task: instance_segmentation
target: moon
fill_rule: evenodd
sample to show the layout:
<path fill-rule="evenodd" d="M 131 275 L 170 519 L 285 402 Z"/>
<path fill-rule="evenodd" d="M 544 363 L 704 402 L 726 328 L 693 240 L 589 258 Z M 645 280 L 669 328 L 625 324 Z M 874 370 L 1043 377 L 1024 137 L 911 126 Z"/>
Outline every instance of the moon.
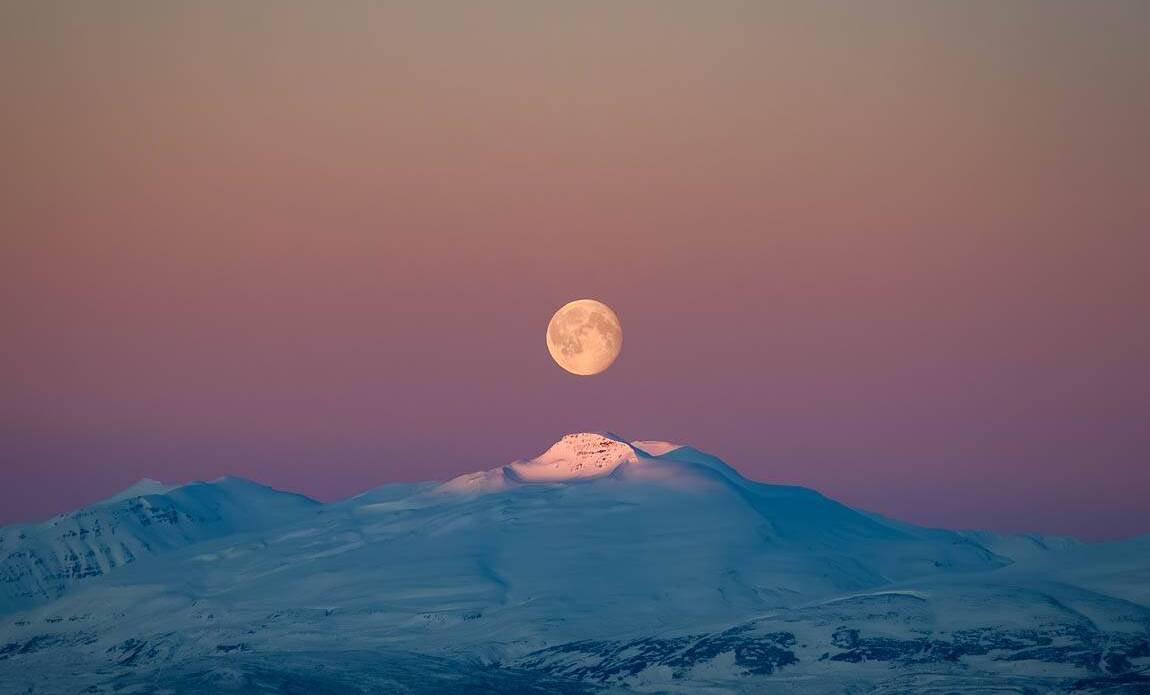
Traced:
<path fill-rule="evenodd" d="M 622 329 L 616 313 L 605 304 L 593 299 L 580 299 L 568 303 L 555 312 L 548 325 L 546 337 L 548 350 L 557 364 L 570 373 L 582 376 L 596 375 L 604 371 L 617 359 L 622 347 Z"/>

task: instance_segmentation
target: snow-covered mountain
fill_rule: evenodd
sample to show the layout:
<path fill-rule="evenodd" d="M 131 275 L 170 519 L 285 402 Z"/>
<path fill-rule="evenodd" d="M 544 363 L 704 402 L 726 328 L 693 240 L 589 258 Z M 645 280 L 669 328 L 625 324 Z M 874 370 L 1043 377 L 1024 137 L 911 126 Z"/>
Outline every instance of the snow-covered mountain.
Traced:
<path fill-rule="evenodd" d="M 119 561 L 84 563 L 101 571 L 82 581 L 50 571 L 53 590 L 14 592 L 0 621 L 0 692 L 239 692 L 293 689 L 298 692 L 627 692 L 801 692 L 1060 691 L 1138 692 L 1150 686 L 1150 553 L 1144 541 L 1089 546 L 1068 540 L 927 529 L 849 508 L 806 488 L 754 483 L 712 455 L 664 442 L 629 442 L 608 433 L 568 434 L 542 455 L 438 483 L 389 485 L 328 506 L 235 479 L 170 488 L 152 484 L 42 525 L 3 529 L 5 565 L 28 570 L 30 553 L 66 562 L 80 549 Z M 125 565 L 119 547 L 131 548 L 135 562 Z M 67 532 L 87 528 L 83 546 Z"/>
<path fill-rule="evenodd" d="M 113 497 L 39 524 L 21 524 L 0 528 L 0 613 L 57 598 L 84 581 L 149 556 L 161 554 L 208 539 L 281 525 L 316 510 L 318 503 L 300 495 L 278 491 L 238 478 L 224 478 L 206 483 L 198 482 L 180 486 L 169 486 L 145 478 Z"/>

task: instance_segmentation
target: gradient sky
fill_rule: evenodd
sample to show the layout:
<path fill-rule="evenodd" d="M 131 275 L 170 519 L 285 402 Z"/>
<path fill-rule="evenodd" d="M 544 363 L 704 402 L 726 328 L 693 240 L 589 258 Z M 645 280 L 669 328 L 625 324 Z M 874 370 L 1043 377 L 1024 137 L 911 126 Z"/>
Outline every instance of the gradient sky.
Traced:
<path fill-rule="evenodd" d="M 1113 538 L 1150 531 L 1150 2 L 1135 1 L 833 2 L 227 2 L 28 0 L 3 3 L 0 19 L 0 522 L 42 519 L 110 494 L 145 475 L 170 482 L 237 474 L 330 500 L 390 481 L 440 479 L 535 454 L 566 432 L 605 428 L 632 438 L 683 441 L 717 454 L 755 479 L 808 485 L 845 502 L 916 523 Z M 576 297 L 598 297 L 616 309 L 626 330 L 624 354 L 604 376 L 579 379 L 556 368 L 544 347 L 544 330 L 554 309 Z"/>

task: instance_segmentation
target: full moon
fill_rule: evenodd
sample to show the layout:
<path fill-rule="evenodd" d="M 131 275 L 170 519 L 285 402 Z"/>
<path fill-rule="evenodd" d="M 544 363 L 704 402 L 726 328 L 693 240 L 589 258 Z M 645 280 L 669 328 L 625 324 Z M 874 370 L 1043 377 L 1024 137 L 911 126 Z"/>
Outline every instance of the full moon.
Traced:
<path fill-rule="evenodd" d="M 552 317 L 548 326 L 546 338 L 548 350 L 557 364 L 568 372 L 582 376 L 597 375 L 610 367 L 620 353 L 622 345 L 622 330 L 618 317 L 610 307 L 594 299 L 579 299 L 564 305 Z"/>

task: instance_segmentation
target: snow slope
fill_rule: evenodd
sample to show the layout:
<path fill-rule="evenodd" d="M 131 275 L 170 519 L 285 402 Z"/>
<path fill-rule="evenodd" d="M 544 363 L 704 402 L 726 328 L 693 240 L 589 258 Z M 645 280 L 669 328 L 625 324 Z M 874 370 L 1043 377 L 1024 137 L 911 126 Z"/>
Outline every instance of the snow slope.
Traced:
<path fill-rule="evenodd" d="M 491 682 L 501 691 L 580 692 L 605 688 L 624 691 L 757 692 L 768 686 L 788 692 L 841 692 L 849 688 L 918 692 L 989 688 L 1003 682 L 1018 692 L 1138 686 L 1150 659 L 1150 621 L 1142 581 L 1150 564 L 1144 543 L 1083 546 L 1073 542 L 921 528 L 847 507 L 806 488 L 755 483 L 704 451 L 662 442 L 634 443 L 604 432 L 568 435 L 541 455 L 440 483 L 389 485 L 328 506 L 237 480 L 187 486 L 91 507 L 40 526 L 33 546 L 55 547 L 63 525 L 99 522 L 105 540 L 113 513 L 116 542 L 153 549 L 128 566 L 112 565 L 56 599 L 0 617 L 0 692 L 111 691 L 177 684 L 188 692 L 222 692 L 305 683 L 312 692 L 427 691 Z M 419 681 L 421 670 L 447 680 Z M 26 530 L 4 529 L 6 540 Z"/>
<path fill-rule="evenodd" d="M 239 478 L 224 478 L 208 483 L 197 482 L 181 486 L 167 486 L 152 480 L 142 480 L 115 496 L 91 506 L 38 524 L 22 524 L 0 528 L 0 613 L 58 598 L 76 585 L 147 556 L 156 555 L 212 538 L 279 525 L 315 511 L 319 503 L 297 494 L 280 492 Z"/>

